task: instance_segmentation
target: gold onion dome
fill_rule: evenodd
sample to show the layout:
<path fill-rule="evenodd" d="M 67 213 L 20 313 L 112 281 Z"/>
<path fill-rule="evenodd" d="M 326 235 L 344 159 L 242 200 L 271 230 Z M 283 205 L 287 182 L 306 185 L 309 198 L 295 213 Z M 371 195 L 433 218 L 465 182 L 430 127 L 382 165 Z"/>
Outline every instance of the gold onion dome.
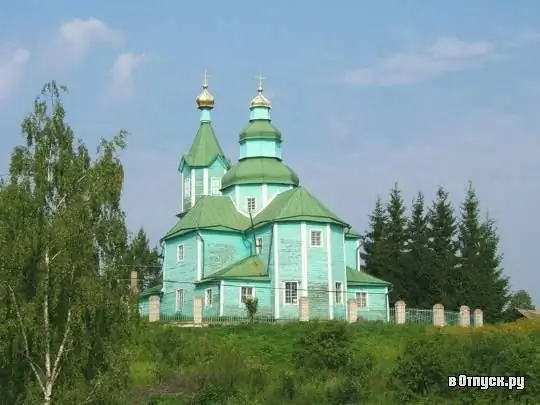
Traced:
<path fill-rule="evenodd" d="M 263 94 L 263 90 L 262 81 L 264 78 L 261 76 L 258 77 L 259 81 L 259 84 L 257 93 L 258 93 L 252 100 L 250 104 L 250 107 L 262 107 L 271 108 L 271 104 L 267 97 Z"/>
<path fill-rule="evenodd" d="M 214 98 L 210 93 L 208 89 L 208 80 L 209 76 L 205 70 L 203 77 L 203 84 L 202 86 L 203 90 L 201 94 L 197 97 L 196 101 L 199 108 L 205 107 L 208 108 L 213 108 L 215 102 Z"/>

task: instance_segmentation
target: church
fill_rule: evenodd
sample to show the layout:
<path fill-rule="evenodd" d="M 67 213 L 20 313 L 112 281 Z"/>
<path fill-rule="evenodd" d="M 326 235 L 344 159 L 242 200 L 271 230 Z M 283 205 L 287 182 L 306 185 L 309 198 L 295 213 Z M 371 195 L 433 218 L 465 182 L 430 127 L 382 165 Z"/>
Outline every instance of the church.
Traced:
<path fill-rule="evenodd" d="M 358 315 L 367 320 L 387 320 L 389 316 L 388 290 L 391 284 L 361 271 L 359 255 L 360 235 L 301 185 L 298 174 L 283 162 L 282 151 L 283 135 L 270 118 L 271 104 L 264 93 L 261 78 L 257 93 L 250 103 L 249 120 L 238 136 L 239 152 L 238 162 L 234 163 L 224 154 L 213 128 L 211 115 L 215 102 L 205 77 L 202 93 L 196 99 L 200 115 L 199 127 L 189 150 L 180 160 L 178 170 L 181 180 L 181 208 L 174 225 L 161 240 L 163 251 L 163 284 L 152 292 L 161 296 L 160 312 L 165 317 L 174 319 L 175 314 L 190 313 L 194 297 L 203 297 L 203 318 L 245 316 L 245 300 L 257 298 L 258 315 L 278 320 L 298 317 L 300 297 L 309 297 L 309 319 L 345 319 L 347 299 L 357 299 Z M 144 313 L 151 290 L 140 294 L 140 306 Z"/>

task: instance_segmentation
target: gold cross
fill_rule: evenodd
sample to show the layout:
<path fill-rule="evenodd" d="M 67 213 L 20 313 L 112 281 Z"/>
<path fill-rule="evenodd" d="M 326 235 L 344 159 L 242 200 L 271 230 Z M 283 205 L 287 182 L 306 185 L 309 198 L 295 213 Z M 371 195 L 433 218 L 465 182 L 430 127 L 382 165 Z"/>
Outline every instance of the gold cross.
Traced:
<path fill-rule="evenodd" d="M 212 77 L 207 73 L 207 70 L 205 70 L 203 76 L 203 87 L 208 87 L 208 78 Z"/>
<path fill-rule="evenodd" d="M 262 91 L 263 86 L 263 82 L 266 78 L 262 76 L 262 73 L 259 73 L 259 76 L 255 78 L 258 80 L 258 85 L 260 90 L 261 89 Z"/>

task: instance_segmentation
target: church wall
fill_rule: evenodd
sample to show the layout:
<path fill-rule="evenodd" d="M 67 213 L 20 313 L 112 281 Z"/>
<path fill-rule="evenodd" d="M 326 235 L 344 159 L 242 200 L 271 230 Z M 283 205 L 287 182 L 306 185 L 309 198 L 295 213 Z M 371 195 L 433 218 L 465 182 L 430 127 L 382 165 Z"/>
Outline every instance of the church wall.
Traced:
<path fill-rule="evenodd" d="M 203 277 L 207 277 L 231 264 L 244 258 L 250 255 L 251 249 L 251 245 L 250 241 L 239 233 L 200 230 L 203 240 Z"/>
<path fill-rule="evenodd" d="M 347 285 L 345 259 L 345 247 L 344 228 L 336 224 L 329 224 L 326 228 L 330 230 L 331 250 L 329 256 L 331 260 L 332 270 L 332 278 L 333 278 L 330 290 L 335 291 L 333 299 L 334 313 L 333 315 L 335 319 L 346 319 L 346 293 Z M 341 282 L 341 294 L 336 288 L 335 282 Z M 339 295 L 341 300 L 340 304 L 336 303 L 336 295 Z"/>
<path fill-rule="evenodd" d="M 186 166 L 185 166 L 182 172 L 182 177 L 183 181 L 182 188 L 182 195 L 184 211 L 190 208 L 191 206 L 191 169 Z M 190 189 L 188 191 L 186 194 L 186 187 Z"/>
<path fill-rule="evenodd" d="M 221 188 L 221 179 L 226 172 L 225 166 L 220 159 L 216 159 L 208 169 L 208 194 L 212 195 L 212 179 L 218 180 L 219 184 L 219 188 Z M 221 195 L 221 192 L 218 190 L 216 195 Z"/>
<path fill-rule="evenodd" d="M 223 286 L 224 290 L 224 313 L 226 316 L 241 317 L 243 318 L 247 316 L 245 306 L 241 301 L 241 291 L 242 287 L 254 287 L 254 295 L 258 300 L 258 307 L 257 316 L 272 316 L 272 290 L 271 290 L 269 281 L 245 280 L 224 280 Z"/>
<path fill-rule="evenodd" d="M 184 289 L 184 300 L 186 307 L 192 306 L 194 294 L 194 283 L 196 279 L 197 265 L 197 244 L 195 234 L 191 234 L 185 235 L 166 241 L 163 254 L 163 268 L 164 292 L 162 298 L 161 311 L 166 314 L 171 314 L 176 312 L 176 290 L 180 289 Z M 177 247 L 182 244 L 184 247 L 184 261 L 177 262 Z"/>
<path fill-rule="evenodd" d="M 265 139 L 251 139 L 253 140 L 245 141 L 240 143 L 240 159 L 247 157 L 277 157 L 281 158 L 281 148 L 279 144 L 275 140 Z"/>
<path fill-rule="evenodd" d="M 255 216 L 263 207 L 262 190 L 262 185 L 258 184 L 242 184 L 240 185 L 235 185 L 234 188 L 236 189 L 235 192 L 238 198 L 237 204 L 237 208 L 241 211 L 247 214 L 247 197 L 255 197 L 256 201 L 256 211 L 251 215 Z"/>
<path fill-rule="evenodd" d="M 290 185 L 278 184 L 268 184 L 267 187 L 267 201 L 269 202 L 279 194 L 292 188 L 291 187 Z"/>
<path fill-rule="evenodd" d="M 345 244 L 346 266 L 356 269 L 357 267 L 357 251 L 358 243 L 359 239 L 347 238 L 346 237 Z"/>
<path fill-rule="evenodd" d="M 194 176 L 195 188 L 194 186 L 195 192 L 195 202 L 197 202 L 200 197 L 200 196 L 204 195 L 204 169 L 202 168 L 193 168 L 195 169 L 191 169 L 195 172 Z"/>
<path fill-rule="evenodd" d="M 216 281 L 211 283 L 210 282 L 199 285 L 195 287 L 195 295 L 203 298 L 203 317 L 215 317 L 219 316 L 220 302 L 220 287 L 219 289 L 220 282 Z M 207 291 L 211 291 L 211 302 L 208 302 Z"/>
<path fill-rule="evenodd" d="M 389 312 L 387 297 L 388 295 L 386 286 L 374 286 L 370 285 L 360 286 L 355 285 L 353 286 L 349 286 L 347 295 L 348 299 L 356 299 L 356 292 L 363 292 L 367 293 L 367 308 L 358 308 L 358 315 L 367 320 L 380 320 L 387 321 Z"/>
<path fill-rule="evenodd" d="M 256 229 L 255 234 L 256 239 L 262 239 L 262 248 L 259 254 L 260 258 L 262 259 L 270 274 L 270 267 L 272 263 L 272 257 L 274 250 L 272 243 L 273 243 L 272 236 L 272 225 L 266 225 L 266 226 Z M 249 242 L 251 246 L 254 242 L 250 240 Z M 252 251 L 254 253 L 257 251 L 253 248 Z"/>
<path fill-rule="evenodd" d="M 273 275 L 278 281 L 275 292 L 279 304 L 278 313 L 274 315 L 278 318 L 298 317 L 299 313 L 298 302 L 294 304 L 285 304 L 285 282 L 298 282 L 298 297 L 301 297 L 302 289 L 306 287 L 302 285 L 302 269 L 301 258 L 302 252 L 301 227 L 301 223 L 278 223 L 277 230 L 279 244 L 278 249 L 278 263 Z"/>
<path fill-rule="evenodd" d="M 333 301 L 333 282 L 329 279 L 328 264 L 328 252 L 331 251 L 331 231 L 329 240 L 328 235 L 328 230 L 325 224 L 311 223 L 306 224 L 306 232 L 307 274 L 307 284 L 310 306 L 310 318 L 313 319 L 317 318 L 321 319 L 329 317 L 329 313 L 332 313 Z M 311 246 L 311 231 L 321 231 L 322 246 Z"/>

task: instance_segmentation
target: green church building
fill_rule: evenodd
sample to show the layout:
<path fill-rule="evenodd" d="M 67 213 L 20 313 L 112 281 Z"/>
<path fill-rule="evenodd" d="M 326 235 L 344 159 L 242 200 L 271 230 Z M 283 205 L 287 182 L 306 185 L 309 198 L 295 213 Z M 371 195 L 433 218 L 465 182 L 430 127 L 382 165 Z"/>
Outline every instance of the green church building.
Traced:
<path fill-rule="evenodd" d="M 358 315 L 366 319 L 388 320 L 389 314 L 388 293 L 389 283 L 361 271 L 359 257 L 360 235 L 301 185 L 298 175 L 282 161 L 282 144 L 285 138 L 270 118 L 271 103 L 264 94 L 262 83 L 250 104 L 249 120 L 238 136 L 239 158 L 235 164 L 224 154 L 212 125 L 211 112 L 215 104 L 205 79 L 202 92 L 196 100 L 200 114 L 200 124 L 189 151 L 181 157 L 178 168 L 182 186 L 181 208 L 174 225 L 161 240 L 163 248 L 163 285 L 153 292 L 161 295 L 160 311 L 164 316 L 173 317 L 177 314 L 190 314 L 194 297 L 203 297 L 203 317 L 245 316 L 245 299 L 258 298 L 258 315 L 278 320 L 298 317 L 300 297 L 309 297 L 309 319 L 343 319 L 347 317 L 346 304 L 348 299 L 357 299 Z M 148 298 L 152 290 L 140 294 L 140 312 L 148 312 Z"/>

